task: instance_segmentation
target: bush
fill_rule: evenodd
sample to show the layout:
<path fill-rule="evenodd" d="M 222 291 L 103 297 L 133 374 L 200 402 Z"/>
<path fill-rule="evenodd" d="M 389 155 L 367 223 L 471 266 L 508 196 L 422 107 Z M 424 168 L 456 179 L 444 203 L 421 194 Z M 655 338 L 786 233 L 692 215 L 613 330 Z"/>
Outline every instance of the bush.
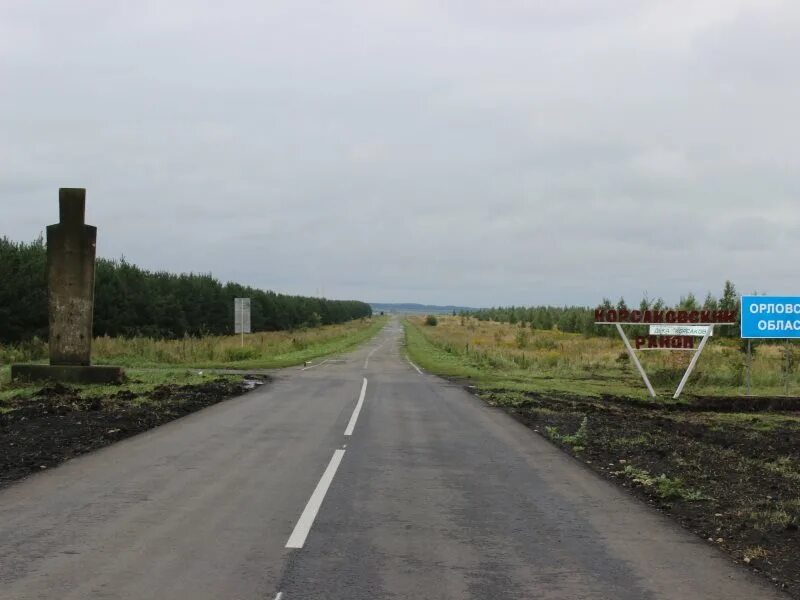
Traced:
<path fill-rule="evenodd" d="M 436 316 L 432 315 L 428 315 L 425 320 L 425 325 L 430 326 L 437 326 L 438 324 L 438 320 Z"/>
<path fill-rule="evenodd" d="M 258 349 L 250 347 L 240 347 L 238 348 L 227 348 L 224 353 L 225 359 L 228 362 L 233 362 L 256 359 L 261 355 Z"/>

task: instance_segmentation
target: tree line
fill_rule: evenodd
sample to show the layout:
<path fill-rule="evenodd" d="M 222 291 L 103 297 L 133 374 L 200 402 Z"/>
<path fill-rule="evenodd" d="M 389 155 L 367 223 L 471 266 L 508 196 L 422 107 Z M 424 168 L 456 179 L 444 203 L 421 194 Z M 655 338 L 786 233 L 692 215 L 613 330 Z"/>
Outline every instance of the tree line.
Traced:
<path fill-rule="evenodd" d="M 234 283 L 223 283 L 209 274 L 176 274 L 165 272 L 152 272 L 133 265 L 124 260 L 98 259 L 96 268 L 94 330 L 96 336 L 141 336 L 161 338 L 233 334 L 234 297 L 251 297 L 251 323 L 254 331 L 286 330 L 338 323 L 372 315 L 372 309 L 366 302 L 344 301 L 280 294 Z M 19 342 L 36 336 L 46 339 L 48 327 L 46 274 L 46 247 L 42 238 L 30 243 L 12 241 L 2 236 L 0 240 L 0 342 L 7 343 Z"/>
<path fill-rule="evenodd" d="M 482 309 L 466 313 L 478 319 L 527 326 L 533 329 L 549 330 L 556 329 L 560 331 L 595 336 L 614 336 L 618 335 L 614 327 L 595 325 L 594 320 L 595 307 L 569 306 L 560 307 L 554 306 L 511 306 Z M 719 299 L 709 292 L 701 303 L 693 293 L 682 296 L 677 306 L 667 306 L 663 299 L 653 300 L 645 296 L 638 304 L 630 305 L 622 297 L 615 303 L 605 298 L 598 307 L 607 309 L 628 310 L 634 308 L 642 311 L 649 310 L 664 310 L 670 308 L 689 311 L 698 310 L 731 310 L 739 314 L 740 300 L 733 282 L 726 281 Z M 731 326 L 717 328 L 717 335 L 735 335 L 738 328 Z"/>

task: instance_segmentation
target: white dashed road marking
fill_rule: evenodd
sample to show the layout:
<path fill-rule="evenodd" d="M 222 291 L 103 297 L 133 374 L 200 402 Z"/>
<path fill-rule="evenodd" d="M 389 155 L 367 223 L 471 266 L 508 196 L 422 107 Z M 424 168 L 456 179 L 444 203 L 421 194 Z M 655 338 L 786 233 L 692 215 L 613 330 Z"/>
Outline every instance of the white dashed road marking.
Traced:
<path fill-rule="evenodd" d="M 335 450 L 330 462 L 310 498 L 285 547 L 288 548 L 299 549 L 303 547 L 331 483 L 337 471 L 345 452 L 342 448 Z"/>
<path fill-rule="evenodd" d="M 364 378 L 359 398 L 350 420 L 344 433 L 345 436 L 351 436 L 363 405 L 364 400 L 367 387 L 367 380 L 368 379 Z"/>

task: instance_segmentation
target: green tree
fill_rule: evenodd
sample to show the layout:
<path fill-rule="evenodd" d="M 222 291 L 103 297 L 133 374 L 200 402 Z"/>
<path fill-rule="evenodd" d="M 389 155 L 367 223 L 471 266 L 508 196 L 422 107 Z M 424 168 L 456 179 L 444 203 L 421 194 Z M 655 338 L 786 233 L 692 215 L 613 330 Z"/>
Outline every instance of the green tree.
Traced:
<path fill-rule="evenodd" d="M 717 310 L 719 306 L 717 299 L 713 296 L 711 292 L 708 292 L 705 298 L 703 305 L 703 310 Z"/>
<path fill-rule="evenodd" d="M 679 308 L 685 310 L 691 311 L 699 309 L 699 305 L 696 298 L 693 293 L 689 292 L 685 297 L 681 297 L 679 303 Z"/>
<path fill-rule="evenodd" d="M 720 309 L 725 310 L 734 310 L 738 309 L 739 303 L 739 298 L 734 284 L 730 281 L 726 280 L 723 290 L 722 297 L 720 298 L 719 305 Z"/>
<path fill-rule="evenodd" d="M 738 293 L 734 285 L 730 280 L 726 280 L 724 286 L 722 296 L 719 301 L 719 309 L 723 310 L 734 311 L 737 315 L 736 320 L 737 326 L 728 326 L 720 327 L 720 334 L 729 337 L 735 336 L 738 328 L 739 318 L 739 305 L 740 303 Z"/>
<path fill-rule="evenodd" d="M 0 341 L 15 342 L 34 337 L 46 338 L 48 324 L 46 281 L 46 251 L 42 236 L 31 243 L 15 243 L 4 237 L 0 239 Z"/>
<path fill-rule="evenodd" d="M 232 283 L 223 284 L 209 274 L 174 274 L 166 272 L 151 272 L 128 263 L 124 257 L 118 260 L 98 259 L 96 272 L 94 326 L 95 335 L 124 336 L 181 337 L 187 335 L 228 334 L 233 332 L 233 298 L 238 297 L 251 297 L 251 315 L 254 331 L 298 328 L 306 323 L 317 324 L 341 323 L 348 320 L 371 316 L 372 310 L 368 304 L 356 301 L 342 301 L 282 295 Z M 43 337 L 47 335 L 46 248 L 41 238 L 30 244 L 12 242 L 4 237 L 0 240 L 0 342 L 18 342 L 36 336 Z"/>

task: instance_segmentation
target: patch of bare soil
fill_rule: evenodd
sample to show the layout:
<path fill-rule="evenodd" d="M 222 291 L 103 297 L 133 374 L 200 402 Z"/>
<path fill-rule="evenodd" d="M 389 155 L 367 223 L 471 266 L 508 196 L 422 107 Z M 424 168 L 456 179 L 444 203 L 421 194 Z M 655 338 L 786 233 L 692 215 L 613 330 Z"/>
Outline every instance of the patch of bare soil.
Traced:
<path fill-rule="evenodd" d="M 20 402 L 14 410 L 0 414 L 0 487 L 35 472 L 53 467 L 69 459 L 128 437 L 253 389 L 254 379 L 234 382 L 221 378 L 198 385 L 162 385 L 143 395 L 124 390 L 103 398 L 82 398 L 76 389 L 59 384 L 47 386 L 31 398 Z M 261 383 L 268 378 L 260 378 Z"/>
<path fill-rule="evenodd" d="M 624 487 L 666 513 L 711 544 L 727 552 L 737 562 L 764 575 L 795 598 L 800 599 L 800 421 L 800 404 L 797 399 L 697 398 L 686 404 L 667 406 L 611 397 L 596 399 L 528 394 L 520 402 L 520 395 L 494 392 L 483 395 L 488 402 L 498 405 L 607 478 Z"/>

